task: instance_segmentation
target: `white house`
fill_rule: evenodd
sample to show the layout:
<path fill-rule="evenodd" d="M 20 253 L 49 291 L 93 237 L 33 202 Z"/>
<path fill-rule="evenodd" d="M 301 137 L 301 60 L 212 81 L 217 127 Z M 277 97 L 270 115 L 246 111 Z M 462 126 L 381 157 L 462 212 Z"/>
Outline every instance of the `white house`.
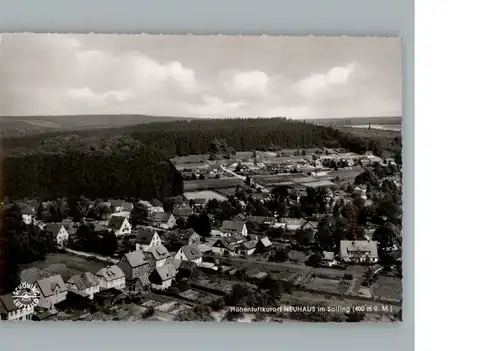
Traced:
<path fill-rule="evenodd" d="M 239 234 L 244 236 L 248 236 L 248 231 L 245 223 L 240 221 L 236 221 L 224 220 L 222 224 L 220 231 L 223 233 L 228 233 L 232 235 L 235 234 Z"/>
<path fill-rule="evenodd" d="M 162 244 L 161 239 L 157 231 L 152 228 L 146 227 L 148 228 L 140 228 L 137 236 L 136 243 L 136 250 L 141 250 L 146 251 L 150 248 L 154 246 L 158 246 Z"/>
<path fill-rule="evenodd" d="M 100 282 L 97 276 L 89 272 L 87 272 L 82 274 L 76 275 L 70 278 L 66 283 L 67 287 L 73 289 L 77 290 L 84 293 L 88 295 L 89 299 L 94 299 L 94 294 L 100 292 Z"/>
<path fill-rule="evenodd" d="M 125 275 L 121 268 L 115 265 L 103 268 L 95 273 L 95 275 L 99 281 L 100 290 L 105 290 L 115 288 L 113 289 L 121 290 L 125 289 L 126 282 L 125 281 Z"/>
<path fill-rule="evenodd" d="M 236 245 L 232 242 L 229 241 L 230 238 L 220 238 L 215 241 L 212 245 L 212 252 L 216 254 L 223 255 L 236 256 Z"/>
<path fill-rule="evenodd" d="M 252 255 L 255 251 L 257 242 L 252 240 L 239 244 L 237 251 L 238 254 L 243 255 Z"/>
<path fill-rule="evenodd" d="M 186 245 L 182 247 L 181 247 L 175 256 L 175 259 L 184 261 L 193 262 L 197 264 L 197 265 L 202 262 L 202 256 L 201 252 L 197 246 L 193 245 Z"/>
<path fill-rule="evenodd" d="M 109 221 L 107 226 L 117 237 L 120 236 L 127 235 L 131 233 L 132 227 L 130 223 L 126 217 L 120 216 L 112 216 Z"/>
<path fill-rule="evenodd" d="M 149 280 L 151 283 L 151 288 L 158 290 L 165 290 L 169 288 L 172 284 L 173 280 L 174 280 L 177 273 L 176 268 L 170 263 L 154 269 L 149 276 Z"/>
<path fill-rule="evenodd" d="M 155 226 L 159 227 L 163 229 L 170 229 L 176 226 L 176 221 L 175 217 L 172 213 L 166 212 L 154 212 L 149 215 L 150 222 L 151 221 Z"/>
<path fill-rule="evenodd" d="M 65 228 L 62 223 L 50 223 L 46 225 L 45 230 L 53 236 L 54 240 L 55 241 L 58 248 L 64 248 L 69 238 L 69 234 Z"/>
<path fill-rule="evenodd" d="M 374 241 L 362 240 L 351 241 L 347 240 L 342 240 L 340 243 L 340 255 L 341 259 L 345 262 L 356 263 L 376 263 L 378 260 L 378 242 Z"/>
<path fill-rule="evenodd" d="M 0 297 L 0 320 L 6 320 L 10 321 L 15 320 L 31 320 L 34 309 L 28 305 L 22 305 L 19 308 L 15 303 L 12 294 L 8 294 Z"/>

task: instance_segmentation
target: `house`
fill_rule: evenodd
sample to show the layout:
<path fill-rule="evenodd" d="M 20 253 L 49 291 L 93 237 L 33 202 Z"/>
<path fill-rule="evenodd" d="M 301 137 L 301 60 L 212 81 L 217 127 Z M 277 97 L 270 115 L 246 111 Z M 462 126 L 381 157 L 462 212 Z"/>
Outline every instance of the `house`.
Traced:
<path fill-rule="evenodd" d="M 278 224 L 284 225 L 284 228 L 287 230 L 291 231 L 295 231 L 299 229 L 304 225 L 306 221 L 304 219 L 290 218 L 282 218 L 279 222 Z"/>
<path fill-rule="evenodd" d="M 232 235 L 235 234 L 239 234 L 244 236 L 248 236 L 248 231 L 245 223 L 244 222 L 234 221 L 225 220 L 222 224 L 220 231 L 224 233 L 228 233 Z"/>
<path fill-rule="evenodd" d="M 186 245 L 182 247 L 181 247 L 175 256 L 175 259 L 191 262 L 198 264 L 202 262 L 202 256 L 201 252 L 197 246 L 193 245 Z"/>
<path fill-rule="evenodd" d="M 245 221 L 246 216 L 244 214 L 240 213 L 238 214 L 237 215 L 233 217 L 233 221 Z"/>
<path fill-rule="evenodd" d="M 316 232 L 318 228 L 319 223 L 315 221 L 306 221 L 308 222 L 304 223 L 300 229 L 305 231 L 307 230 L 311 230 L 314 232 Z"/>
<path fill-rule="evenodd" d="M 157 226 L 163 229 L 168 229 L 172 228 L 176 226 L 176 221 L 175 217 L 172 213 L 168 212 L 152 212 L 149 216 L 149 221 L 155 226 Z"/>
<path fill-rule="evenodd" d="M 112 212 L 112 213 L 116 213 L 124 211 L 124 203 L 126 203 L 122 200 L 111 200 L 109 201 L 110 205 L 111 206 L 109 206 Z"/>
<path fill-rule="evenodd" d="M 133 203 L 129 202 L 125 202 L 123 203 L 123 207 L 122 211 L 126 212 L 130 212 L 132 211 L 134 206 Z"/>
<path fill-rule="evenodd" d="M 207 203 L 207 199 L 205 198 L 193 198 L 195 199 L 191 199 L 190 202 L 194 208 L 199 209 L 204 207 Z"/>
<path fill-rule="evenodd" d="M 49 310 L 53 309 L 56 304 L 66 300 L 67 293 L 68 289 L 61 276 L 62 275 L 51 275 L 47 274 L 47 276 L 41 278 L 36 281 L 36 285 L 40 292 L 40 297 L 38 306 Z"/>
<path fill-rule="evenodd" d="M 149 276 L 149 280 L 151 283 L 151 288 L 157 290 L 165 290 L 169 288 L 172 284 L 172 283 L 175 278 L 177 271 L 172 264 L 165 264 L 164 266 L 158 267 L 153 270 Z"/>
<path fill-rule="evenodd" d="M 321 263 L 326 266 L 331 267 L 336 263 L 334 253 L 329 251 L 323 251 L 322 254 Z"/>
<path fill-rule="evenodd" d="M 143 227 L 139 229 L 136 241 L 136 250 L 142 250 L 146 251 L 153 246 L 157 246 L 162 244 L 161 239 L 157 231 L 152 228 L 148 227 Z"/>
<path fill-rule="evenodd" d="M 230 237 L 235 244 L 239 244 L 243 243 L 248 240 L 242 235 L 238 234 L 235 234 Z"/>
<path fill-rule="evenodd" d="M 82 274 L 76 275 L 70 278 L 66 283 L 67 287 L 77 290 L 84 293 L 88 295 L 91 300 L 94 298 L 94 294 L 100 292 L 100 283 L 98 278 L 93 273 L 87 272 Z"/>
<path fill-rule="evenodd" d="M 256 251 L 260 252 L 264 252 L 268 251 L 272 248 L 272 244 L 268 237 L 263 237 L 257 242 L 256 247 Z"/>
<path fill-rule="evenodd" d="M 140 275 L 140 276 L 133 278 L 129 286 L 129 291 L 132 292 L 139 293 L 147 291 L 151 288 L 151 283 L 148 278 L 148 275 Z"/>
<path fill-rule="evenodd" d="M 150 263 L 147 258 L 144 252 L 140 250 L 138 250 L 125 254 L 118 263 L 117 265 L 123 272 L 125 276 L 127 286 L 133 286 L 136 278 L 143 276 L 147 276 L 150 271 Z"/>
<path fill-rule="evenodd" d="M 184 218 L 186 219 L 194 213 L 191 207 L 182 205 L 184 206 L 181 206 L 174 208 L 173 213 L 174 214 L 176 218 Z"/>
<path fill-rule="evenodd" d="M 131 234 L 132 227 L 130 223 L 126 217 L 120 216 L 112 216 L 109 221 L 107 226 L 117 237 L 125 235 Z"/>
<path fill-rule="evenodd" d="M 232 234 L 229 233 L 220 231 L 221 230 L 212 229 L 210 233 L 211 236 L 214 237 L 228 237 Z"/>
<path fill-rule="evenodd" d="M 223 255 L 236 256 L 237 252 L 236 251 L 236 244 L 235 246 L 233 242 L 228 241 L 229 238 L 220 238 L 212 244 L 212 252 L 216 254 Z"/>
<path fill-rule="evenodd" d="M 197 233 L 191 228 L 183 230 L 179 230 L 179 239 L 183 246 L 186 245 L 200 245 L 201 243 L 201 236 Z"/>
<path fill-rule="evenodd" d="M 192 276 L 197 270 L 198 265 L 194 262 L 187 261 L 181 260 L 177 270 L 181 278 L 188 278 Z"/>
<path fill-rule="evenodd" d="M 248 223 L 251 223 L 257 225 L 265 225 L 269 226 L 273 225 L 277 223 L 277 219 L 275 217 L 255 216 L 248 216 L 245 221 Z"/>
<path fill-rule="evenodd" d="M 11 293 L 6 295 L 0 296 L 0 320 L 9 320 L 7 321 L 16 320 L 31 320 L 33 314 L 34 308 L 29 305 L 23 305 L 17 306 Z"/>
<path fill-rule="evenodd" d="M 340 243 L 340 255 L 341 259 L 345 262 L 356 263 L 374 263 L 378 261 L 378 252 L 377 248 L 378 244 L 376 241 L 360 240 L 354 241 L 342 240 Z"/>
<path fill-rule="evenodd" d="M 243 255 L 252 255 L 255 251 L 257 242 L 252 240 L 250 241 L 249 241 L 239 244 L 237 251 L 238 254 Z"/>
<path fill-rule="evenodd" d="M 45 229 L 48 233 L 52 235 L 55 241 L 58 248 L 64 248 L 67 243 L 69 238 L 69 234 L 65 228 L 64 227 L 62 223 L 50 223 L 46 225 Z"/>
<path fill-rule="evenodd" d="M 100 291 L 105 290 L 112 289 L 123 290 L 125 287 L 125 275 L 121 268 L 116 265 L 112 265 L 114 266 L 109 266 L 101 269 L 95 273 L 95 275 L 99 281 Z"/>
<path fill-rule="evenodd" d="M 146 257 L 150 263 L 151 268 L 157 268 L 163 266 L 166 262 L 168 257 L 172 256 L 167 249 L 166 247 L 161 244 L 159 245 L 151 246 L 151 247 L 144 251 Z"/>

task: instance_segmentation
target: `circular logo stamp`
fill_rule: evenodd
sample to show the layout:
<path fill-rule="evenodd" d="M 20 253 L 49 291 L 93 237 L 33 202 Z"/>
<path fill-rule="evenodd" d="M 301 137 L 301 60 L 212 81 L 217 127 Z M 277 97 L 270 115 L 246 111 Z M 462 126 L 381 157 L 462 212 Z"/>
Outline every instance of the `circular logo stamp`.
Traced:
<path fill-rule="evenodd" d="M 14 304 L 19 308 L 33 308 L 37 306 L 39 302 L 40 296 L 40 291 L 35 285 L 23 282 L 12 292 L 13 300 Z"/>

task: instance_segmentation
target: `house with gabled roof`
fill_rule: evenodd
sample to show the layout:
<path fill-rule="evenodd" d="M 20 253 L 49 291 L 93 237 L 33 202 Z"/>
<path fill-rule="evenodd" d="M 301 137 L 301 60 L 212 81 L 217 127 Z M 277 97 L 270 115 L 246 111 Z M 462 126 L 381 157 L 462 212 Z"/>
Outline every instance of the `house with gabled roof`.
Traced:
<path fill-rule="evenodd" d="M 278 224 L 284 225 L 284 229 L 291 231 L 295 231 L 301 228 L 306 222 L 307 221 L 301 218 L 281 218 Z"/>
<path fill-rule="evenodd" d="M 136 278 L 143 276 L 148 276 L 150 272 L 150 263 L 145 254 L 142 250 L 135 250 L 137 251 L 130 252 L 124 255 L 120 260 L 117 265 L 123 272 L 125 276 L 126 284 L 129 287 L 135 284 Z"/>
<path fill-rule="evenodd" d="M 129 291 L 131 292 L 140 293 L 145 292 L 150 290 L 151 286 L 151 282 L 150 282 L 147 274 L 136 277 L 132 280 L 129 286 Z"/>
<path fill-rule="evenodd" d="M 57 246 L 57 247 L 61 249 L 65 247 L 69 239 L 69 234 L 65 228 L 62 223 L 49 223 L 44 227 L 45 231 L 51 235 L 52 235 Z"/>
<path fill-rule="evenodd" d="M 79 291 L 87 295 L 90 300 L 94 299 L 94 294 L 100 292 L 100 283 L 98 278 L 93 273 L 87 272 L 82 274 L 76 275 L 72 277 L 68 280 L 66 282 L 68 289 L 74 289 Z"/>
<path fill-rule="evenodd" d="M 177 271 L 173 265 L 168 263 L 160 267 L 156 267 L 149 276 L 149 280 L 151 283 L 151 288 L 157 290 L 165 290 L 169 288 L 172 284 L 176 276 Z"/>
<path fill-rule="evenodd" d="M 173 213 L 174 214 L 176 218 L 184 218 L 186 219 L 194 213 L 192 208 L 188 206 L 182 205 L 183 206 L 178 206 L 174 208 Z"/>
<path fill-rule="evenodd" d="M 17 320 L 31 320 L 33 315 L 34 309 L 31 305 L 27 305 L 21 304 L 20 306 L 16 305 L 14 298 L 11 294 L 7 294 L 0 297 L 0 320 L 4 321 Z"/>
<path fill-rule="evenodd" d="M 378 260 L 378 241 L 358 240 L 353 241 L 347 240 L 342 240 L 340 243 L 340 250 L 339 254 L 341 259 L 345 262 L 352 263 L 376 263 Z"/>
<path fill-rule="evenodd" d="M 36 285 L 40 292 L 40 297 L 38 306 L 49 310 L 53 309 L 55 305 L 65 300 L 66 300 L 67 293 L 68 289 L 62 278 L 60 274 L 54 275 L 45 272 L 45 276 L 41 278 L 36 281 Z"/>
<path fill-rule="evenodd" d="M 120 216 L 112 216 L 109 221 L 107 226 L 117 237 L 125 235 L 131 234 L 132 228 L 131 224 L 130 223 L 126 217 Z"/>
<path fill-rule="evenodd" d="M 163 229 L 170 229 L 176 226 L 176 220 L 174 215 L 170 212 L 152 212 L 148 217 L 149 222 L 153 225 L 159 227 Z"/>
<path fill-rule="evenodd" d="M 235 235 L 231 235 L 230 237 L 233 242 L 238 245 L 239 244 L 243 243 L 243 242 L 247 241 L 247 238 L 244 236 L 240 234 L 233 234 Z"/>
<path fill-rule="evenodd" d="M 190 228 L 188 229 L 179 231 L 180 235 L 180 242 L 184 245 L 200 245 L 201 243 L 201 237 L 194 229 Z"/>
<path fill-rule="evenodd" d="M 212 252 L 216 254 L 223 255 L 236 256 L 237 252 L 236 251 L 237 246 L 233 241 L 227 240 L 230 238 L 218 238 L 212 245 Z"/>
<path fill-rule="evenodd" d="M 239 213 L 233 217 L 232 220 L 235 221 L 245 221 L 246 217 L 244 214 L 240 213 Z"/>
<path fill-rule="evenodd" d="M 256 251 L 261 252 L 265 252 L 269 251 L 272 247 L 272 243 L 268 237 L 264 237 L 259 240 L 258 241 L 256 245 Z"/>
<path fill-rule="evenodd" d="M 235 234 L 239 234 L 244 236 L 248 236 L 248 231 L 245 222 L 236 221 L 225 220 L 222 224 L 220 231 L 224 233 L 228 233 L 232 235 Z"/>
<path fill-rule="evenodd" d="M 257 243 L 257 241 L 250 240 L 239 244 L 237 249 L 237 253 L 241 255 L 251 255 L 255 252 Z"/>
<path fill-rule="evenodd" d="M 123 200 L 116 199 L 112 199 L 110 200 L 109 201 L 109 206 L 112 212 L 112 213 L 116 213 L 124 211 L 124 207 L 125 201 Z"/>
<path fill-rule="evenodd" d="M 175 259 L 191 262 L 198 264 L 202 262 L 202 256 L 201 252 L 197 246 L 193 245 L 186 245 L 182 247 L 181 247 L 175 256 Z"/>
<path fill-rule="evenodd" d="M 158 232 L 154 228 L 148 227 L 141 227 L 138 232 L 136 240 L 136 250 L 142 250 L 146 251 L 151 247 L 161 245 L 162 243 L 161 239 Z"/>
<path fill-rule="evenodd" d="M 125 289 L 126 284 L 125 279 L 125 275 L 122 269 L 116 265 L 112 265 L 101 269 L 95 273 L 95 275 L 99 281 L 99 286 L 101 291 L 103 290 L 114 289 L 121 290 Z"/>
<path fill-rule="evenodd" d="M 321 263 L 324 265 L 329 267 L 333 266 L 336 262 L 334 253 L 330 251 L 324 251 L 322 252 Z"/>
<path fill-rule="evenodd" d="M 152 246 L 143 252 L 145 253 L 147 259 L 149 260 L 151 268 L 155 268 L 160 267 L 164 265 L 169 257 L 174 256 L 167 249 L 166 247 L 161 244 L 159 245 Z"/>

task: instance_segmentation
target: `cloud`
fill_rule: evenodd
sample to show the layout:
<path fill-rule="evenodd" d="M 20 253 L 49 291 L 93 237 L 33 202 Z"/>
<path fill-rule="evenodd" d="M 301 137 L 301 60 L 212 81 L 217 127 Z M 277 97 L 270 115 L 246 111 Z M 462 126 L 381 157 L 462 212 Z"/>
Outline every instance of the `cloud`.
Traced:
<path fill-rule="evenodd" d="M 253 71 L 238 72 L 233 75 L 231 80 L 225 82 L 224 85 L 228 92 L 232 93 L 256 95 L 266 93 L 270 79 L 268 75 L 264 72 L 256 70 L 251 70 Z"/>
<path fill-rule="evenodd" d="M 360 115 L 380 115 L 400 109 L 400 66 L 392 68 L 383 58 L 372 58 L 386 51 L 364 49 L 366 57 L 360 56 L 361 48 L 351 49 L 352 44 L 327 51 L 327 40 L 313 45 L 311 37 L 302 42 L 285 40 L 276 45 L 276 38 L 256 38 L 252 47 L 252 40 L 245 37 L 186 37 L 94 35 L 36 34 L 2 34 L 0 38 L 0 115 L 124 113 L 176 116 L 274 117 L 307 118 L 349 117 Z M 374 91 L 379 96 L 369 98 Z"/>
<path fill-rule="evenodd" d="M 246 103 L 241 101 L 225 101 L 218 97 L 207 95 L 202 96 L 203 104 L 191 105 L 185 105 L 186 111 L 190 114 L 197 116 L 205 117 L 222 116 L 230 116 L 240 109 L 246 105 Z"/>
<path fill-rule="evenodd" d="M 299 93 L 306 98 L 310 98 L 317 97 L 327 92 L 336 86 L 348 83 L 350 77 L 354 70 L 354 64 L 350 64 L 345 66 L 337 66 L 322 74 L 312 74 L 296 83 L 296 87 Z"/>

